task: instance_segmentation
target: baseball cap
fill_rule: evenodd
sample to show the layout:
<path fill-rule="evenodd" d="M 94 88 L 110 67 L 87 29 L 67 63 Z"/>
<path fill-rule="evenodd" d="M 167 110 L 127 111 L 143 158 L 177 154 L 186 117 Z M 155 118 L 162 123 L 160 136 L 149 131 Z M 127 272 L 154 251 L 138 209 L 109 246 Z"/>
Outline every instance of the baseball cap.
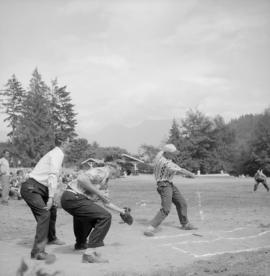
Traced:
<path fill-rule="evenodd" d="M 176 153 L 174 154 L 178 153 L 179 153 L 179 152 L 173 144 L 166 144 L 163 148 L 163 152 Z"/>

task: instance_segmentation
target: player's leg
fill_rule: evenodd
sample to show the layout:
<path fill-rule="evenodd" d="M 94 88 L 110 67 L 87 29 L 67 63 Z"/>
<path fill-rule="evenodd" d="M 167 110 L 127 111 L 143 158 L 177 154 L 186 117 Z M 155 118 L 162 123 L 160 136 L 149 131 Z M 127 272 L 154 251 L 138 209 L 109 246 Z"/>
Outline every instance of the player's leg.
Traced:
<path fill-rule="evenodd" d="M 2 184 L 2 196 L 1 203 L 4 205 L 8 205 L 9 193 L 10 187 L 9 176 L 7 175 L 3 175 L 0 177 L 0 181 Z"/>
<path fill-rule="evenodd" d="M 176 208 L 180 223 L 182 226 L 186 225 L 189 221 L 188 222 L 187 209 L 187 203 L 184 197 L 180 192 L 177 187 L 173 185 L 173 190 L 172 201 Z"/>
<path fill-rule="evenodd" d="M 176 207 L 176 208 L 180 223 L 182 225 L 182 229 L 187 230 L 191 230 L 198 229 L 192 225 L 189 221 L 187 211 L 187 203 L 184 197 L 176 186 L 173 185 L 173 192 L 172 201 Z"/>
<path fill-rule="evenodd" d="M 61 205 L 64 210 L 73 216 L 73 229 L 75 237 L 76 242 L 73 249 L 77 250 L 86 249 L 87 247 L 87 238 L 93 227 L 89 219 L 85 216 L 80 215 L 85 213 L 83 210 L 84 202 L 86 199 L 83 195 L 75 194 L 69 191 L 66 191 L 62 194 L 61 199 Z"/>
<path fill-rule="evenodd" d="M 154 228 L 158 227 L 169 214 L 171 209 L 172 199 L 172 195 L 173 193 L 171 184 L 169 184 L 165 186 L 159 186 L 157 189 L 158 193 L 160 194 L 161 202 L 161 208 L 154 218 L 152 220 L 150 223 Z"/>
<path fill-rule="evenodd" d="M 268 186 L 266 181 L 264 181 L 266 180 L 262 181 L 262 183 L 266 190 L 269 192 L 269 186 Z"/>
<path fill-rule="evenodd" d="M 84 217 L 80 217 L 74 216 L 73 219 L 73 226 L 74 234 L 76 239 L 76 243 L 74 247 L 75 250 L 79 250 L 86 249 L 87 247 L 87 239 L 93 227 L 92 226 L 91 222 Z"/>
<path fill-rule="evenodd" d="M 49 227 L 50 215 L 50 211 L 43 209 L 46 207 L 46 203 L 44 201 L 43 197 L 46 196 L 46 187 L 42 185 L 37 183 L 31 179 L 29 179 L 22 185 L 21 192 L 22 198 L 24 199 L 30 208 L 37 222 L 36 231 L 33 247 L 31 253 L 32 258 L 40 259 L 45 258 L 44 253 L 45 255 L 45 246 L 47 242 Z"/>
<path fill-rule="evenodd" d="M 256 181 L 254 185 L 254 189 L 253 190 L 254 192 L 257 191 L 258 186 L 260 182 Z"/>
<path fill-rule="evenodd" d="M 57 211 L 57 207 L 53 205 L 50 210 L 50 221 L 49 225 L 48 240 L 48 244 L 60 245 L 64 245 L 66 243 L 57 238 L 56 233 L 56 227 Z"/>
<path fill-rule="evenodd" d="M 146 229 L 144 232 L 144 235 L 149 236 L 153 236 L 155 233 L 157 227 L 163 222 L 170 212 L 171 208 L 172 200 L 172 193 L 173 193 L 171 184 L 167 183 L 162 186 L 159 185 L 157 189 L 158 193 L 160 194 L 161 202 L 161 208 L 155 216 L 150 222 L 150 224 Z"/>

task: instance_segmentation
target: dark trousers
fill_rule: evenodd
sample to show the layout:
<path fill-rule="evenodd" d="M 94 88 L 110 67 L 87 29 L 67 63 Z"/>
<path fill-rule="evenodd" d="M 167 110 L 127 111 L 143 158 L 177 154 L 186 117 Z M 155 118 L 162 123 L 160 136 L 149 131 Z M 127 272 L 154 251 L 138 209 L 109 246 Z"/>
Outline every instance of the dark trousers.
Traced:
<path fill-rule="evenodd" d="M 188 223 L 187 212 L 187 204 L 185 199 L 180 192 L 177 187 L 172 184 L 174 183 L 166 182 L 158 182 L 157 186 L 158 184 L 157 190 L 160 195 L 161 199 L 161 208 L 160 210 L 152 220 L 150 223 L 153 227 L 155 227 L 159 226 L 162 222 L 168 215 L 171 209 L 172 202 L 175 205 L 180 223 L 184 225 Z"/>
<path fill-rule="evenodd" d="M 63 194 L 61 198 L 61 205 L 63 209 L 73 216 L 73 229 L 77 244 L 85 244 L 88 236 L 89 236 L 88 247 L 93 248 L 100 247 L 104 245 L 104 239 L 108 232 L 110 228 L 111 222 L 111 214 L 105 209 L 98 205 L 93 201 L 80 194 L 76 194 L 67 190 Z"/>
<path fill-rule="evenodd" d="M 31 178 L 30 178 L 25 181 L 27 182 L 22 183 L 21 190 L 21 195 L 31 209 L 32 212 L 37 222 L 35 238 L 33 247 L 32 252 L 33 254 L 44 251 L 47 241 L 51 241 L 56 239 L 56 232 L 55 228 L 57 213 L 57 209 L 54 205 L 49 211 L 45 209 L 48 198 L 48 188 Z"/>
<path fill-rule="evenodd" d="M 254 191 L 256 191 L 258 187 L 258 186 L 261 182 L 262 184 L 269 193 L 269 188 L 267 184 L 266 180 L 262 180 L 260 181 L 256 181 L 255 185 L 254 186 Z"/>

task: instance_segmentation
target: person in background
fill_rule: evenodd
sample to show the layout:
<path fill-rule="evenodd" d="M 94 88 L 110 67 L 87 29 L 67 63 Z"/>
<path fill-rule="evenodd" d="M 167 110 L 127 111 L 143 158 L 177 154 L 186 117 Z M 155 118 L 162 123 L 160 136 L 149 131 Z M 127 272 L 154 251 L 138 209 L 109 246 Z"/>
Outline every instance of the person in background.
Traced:
<path fill-rule="evenodd" d="M 48 255 L 45 251 L 45 247 L 47 243 L 50 244 L 61 245 L 65 243 L 56 237 L 56 231 L 55 227 L 57 214 L 57 209 L 54 203 L 54 198 L 58 185 L 58 178 L 60 174 L 65 152 L 68 147 L 68 141 L 59 136 L 56 136 L 55 141 L 55 147 L 41 158 L 33 169 L 29 174 L 29 178 L 21 185 L 21 195 L 31 209 L 32 212 L 37 222 L 36 231 L 34 242 L 31 252 L 31 258 L 39 260 L 47 260 Z"/>
<path fill-rule="evenodd" d="M 175 163 L 173 161 L 179 152 L 173 144 L 168 144 L 163 147 L 163 150 L 158 153 L 154 161 L 154 176 L 157 183 L 157 190 L 161 198 L 161 209 L 152 220 L 149 225 L 144 232 L 144 235 L 148 236 L 152 236 L 156 233 L 157 228 L 163 221 L 167 217 L 170 212 L 172 203 L 176 206 L 176 208 L 180 223 L 182 225 L 182 229 L 187 230 L 197 229 L 189 222 L 187 214 L 187 204 L 185 199 L 180 192 L 177 187 L 173 184 L 172 180 L 174 176 L 177 172 L 184 175 L 188 177 L 194 178 L 196 176 L 187 170 L 180 167 Z"/>
<path fill-rule="evenodd" d="M 11 181 L 10 194 L 11 196 L 15 196 L 19 201 L 21 198 L 20 190 L 21 188 L 21 184 L 25 181 L 25 177 L 24 172 L 22 169 L 18 169 L 20 170 L 17 170 L 16 175 Z"/>
<path fill-rule="evenodd" d="M 267 184 L 267 180 L 266 176 L 263 172 L 262 169 L 258 169 L 254 177 L 255 181 L 254 188 L 254 193 L 257 189 L 259 184 L 261 183 L 269 193 L 269 186 Z"/>
<path fill-rule="evenodd" d="M 8 150 L 6 148 L 3 152 L 3 156 L 4 157 L 0 158 L 0 181 L 2 188 L 2 195 L 1 204 L 4 205 L 8 205 L 9 194 L 10 186 L 10 171 L 9 160 L 10 154 Z"/>

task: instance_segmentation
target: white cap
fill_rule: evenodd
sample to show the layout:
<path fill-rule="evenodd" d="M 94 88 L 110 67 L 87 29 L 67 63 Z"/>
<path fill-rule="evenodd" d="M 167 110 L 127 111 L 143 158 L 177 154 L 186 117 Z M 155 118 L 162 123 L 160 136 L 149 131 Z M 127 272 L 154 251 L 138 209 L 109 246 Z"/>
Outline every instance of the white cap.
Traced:
<path fill-rule="evenodd" d="M 176 153 L 178 153 L 179 152 L 173 144 L 166 144 L 163 148 L 163 152 Z"/>

